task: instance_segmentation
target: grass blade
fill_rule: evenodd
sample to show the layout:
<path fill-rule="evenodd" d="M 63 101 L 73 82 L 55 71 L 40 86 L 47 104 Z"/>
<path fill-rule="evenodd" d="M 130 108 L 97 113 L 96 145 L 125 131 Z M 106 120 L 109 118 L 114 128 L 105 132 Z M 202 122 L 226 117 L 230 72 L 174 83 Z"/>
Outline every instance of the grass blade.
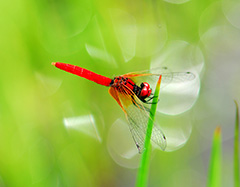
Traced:
<path fill-rule="evenodd" d="M 239 175 L 239 109 L 238 104 L 235 100 L 236 108 L 236 114 L 235 127 L 234 144 L 234 185 L 235 187 L 239 187 L 240 186 Z"/>
<path fill-rule="evenodd" d="M 150 118 L 153 120 L 149 120 L 148 123 L 147 129 L 147 133 L 145 137 L 145 142 L 144 147 L 145 149 L 142 154 L 141 163 L 138 173 L 136 186 L 138 187 L 142 187 L 147 186 L 148 170 L 149 170 L 150 156 L 151 149 L 150 144 L 151 135 L 152 133 L 153 123 L 155 116 L 157 105 L 158 104 L 153 104 L 151 105 L 150 114 Z M 155 92 L 154 94 L 153 103 L 157 103 L 158 101 L 158 97 L 160 88 L 161 78 L 161 74 L 158 81 L 158 82 L 156 86 Z"/>
<path fill-rule="evenodd" d="M 221 186 L 221 162 L 222 158 L 221 151 L 221 128 L 219 127 L 218 126 L 215 130 L 213 138 L 213 143 L 212 148 L 210 161 L 209 166 L 208 183 L 207 187 L 217 187 Z"/>

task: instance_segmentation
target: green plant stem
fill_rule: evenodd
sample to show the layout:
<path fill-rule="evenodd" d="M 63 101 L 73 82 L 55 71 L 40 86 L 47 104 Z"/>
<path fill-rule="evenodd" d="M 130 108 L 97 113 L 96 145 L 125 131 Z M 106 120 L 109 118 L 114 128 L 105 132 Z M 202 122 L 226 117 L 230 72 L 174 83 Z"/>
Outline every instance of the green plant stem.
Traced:
<path fill-rule="evenodd" d="M 234 185 L 235 187 L 239 187 L 240 186 L 239 175 L 239 109 L 238 104 L 235 100 L 236 108 L 236 113 L 235 128 L 234 145 Z"/>
<path fill-rule="evenodd" d="M 146 136 L 145 137 L 144 150 L 142 154 L 140 167 L 138 173 L 136 186 L 139 187 L 143 187 L 147 186 L 148 172 L 149 171 L 150 155 L 151 150 L 150 141 L 152 132 L 153 124 L 155 116 L 157 105 L 158 99 L 159 92 L 160 90 L 161 77 L 160 75 L 155 91 L 153 101 L 154 104 L 151 105 L 150 114 L 150 118 L 148 121 Z"/>
<path fill-rule="evenodd" d="M 221 149 L 221 128 L 219 127 L 218 126 L 215 130 L 213 138 L 213 142 L 210 161 L 209 167 L 208 184 L 207 186 L 210 187 L 220 187 L 221 185 Z"/>

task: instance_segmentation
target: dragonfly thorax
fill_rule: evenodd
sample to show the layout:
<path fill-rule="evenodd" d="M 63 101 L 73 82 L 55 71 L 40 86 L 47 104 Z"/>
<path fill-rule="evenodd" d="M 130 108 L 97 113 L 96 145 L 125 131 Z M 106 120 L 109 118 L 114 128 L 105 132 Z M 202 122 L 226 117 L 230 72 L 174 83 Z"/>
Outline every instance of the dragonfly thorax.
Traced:
<path fill-rule="evenodd" d="M 119 92 L 124 92 L 131 95 L 135 94 L 140 100 L 144 102 L 147 97 L 149 97 L 152 91 L 148 83 L 146 82 L 141 83 L 141 85 L 139 86 L 130 79 L 126 77 L 122 76 L 118 76 L 113 79 L 112 82 L 111 86 L 117 88 Z"/>

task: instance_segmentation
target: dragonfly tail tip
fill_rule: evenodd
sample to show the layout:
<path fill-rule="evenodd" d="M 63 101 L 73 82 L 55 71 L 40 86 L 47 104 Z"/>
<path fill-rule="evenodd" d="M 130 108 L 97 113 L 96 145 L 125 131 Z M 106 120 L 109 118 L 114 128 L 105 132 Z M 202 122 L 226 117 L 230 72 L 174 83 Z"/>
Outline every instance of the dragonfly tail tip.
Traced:
<path fill-rule="evenodd" d="M 54 66 L 56 66 L 56 62 L 54 62 L 50 63 Z"/>

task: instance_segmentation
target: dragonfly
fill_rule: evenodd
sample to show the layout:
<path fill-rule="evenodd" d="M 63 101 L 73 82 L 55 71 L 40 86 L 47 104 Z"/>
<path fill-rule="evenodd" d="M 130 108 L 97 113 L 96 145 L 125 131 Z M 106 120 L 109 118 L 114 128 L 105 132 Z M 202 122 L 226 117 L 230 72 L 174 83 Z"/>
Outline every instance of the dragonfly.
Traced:
<path fill-rule="evenodd" d="M 153 104 L 152 102 L 154 95 L 153 89 L 154 89 L 160 75 L 161 77 L 161 83 L 166 85 L 173 82 L 174 83 L 189 81 L 193 80 L 196 76 L 190 72 L 166 72 L 166 67 L 153 70 L 156 72 L 145 71 L 128 73 L 123 75 L 117 76 L 112 79 L 108 77 L 98 74 L 86 69 L 78 66 L 60 62 L 54 62 L 51 64 L 60 69 L 84 78 L 104 86 L 110 87 L 109 90 L 110 95 L 114 98 L 125 114 L 128 121 L 130 131 L 134 141 L 139 153 L 143 153 L 148 121 L 151 120 L 150 115 L 149 104 Z M 166 149 L 167 143 L 166 137 L 158 125 L 153 121 L 153 126 L 151 138 L 151 141 L 156 145 L 163 151 Z M 149 80 L 147 82 L 143 80 Z"/>

